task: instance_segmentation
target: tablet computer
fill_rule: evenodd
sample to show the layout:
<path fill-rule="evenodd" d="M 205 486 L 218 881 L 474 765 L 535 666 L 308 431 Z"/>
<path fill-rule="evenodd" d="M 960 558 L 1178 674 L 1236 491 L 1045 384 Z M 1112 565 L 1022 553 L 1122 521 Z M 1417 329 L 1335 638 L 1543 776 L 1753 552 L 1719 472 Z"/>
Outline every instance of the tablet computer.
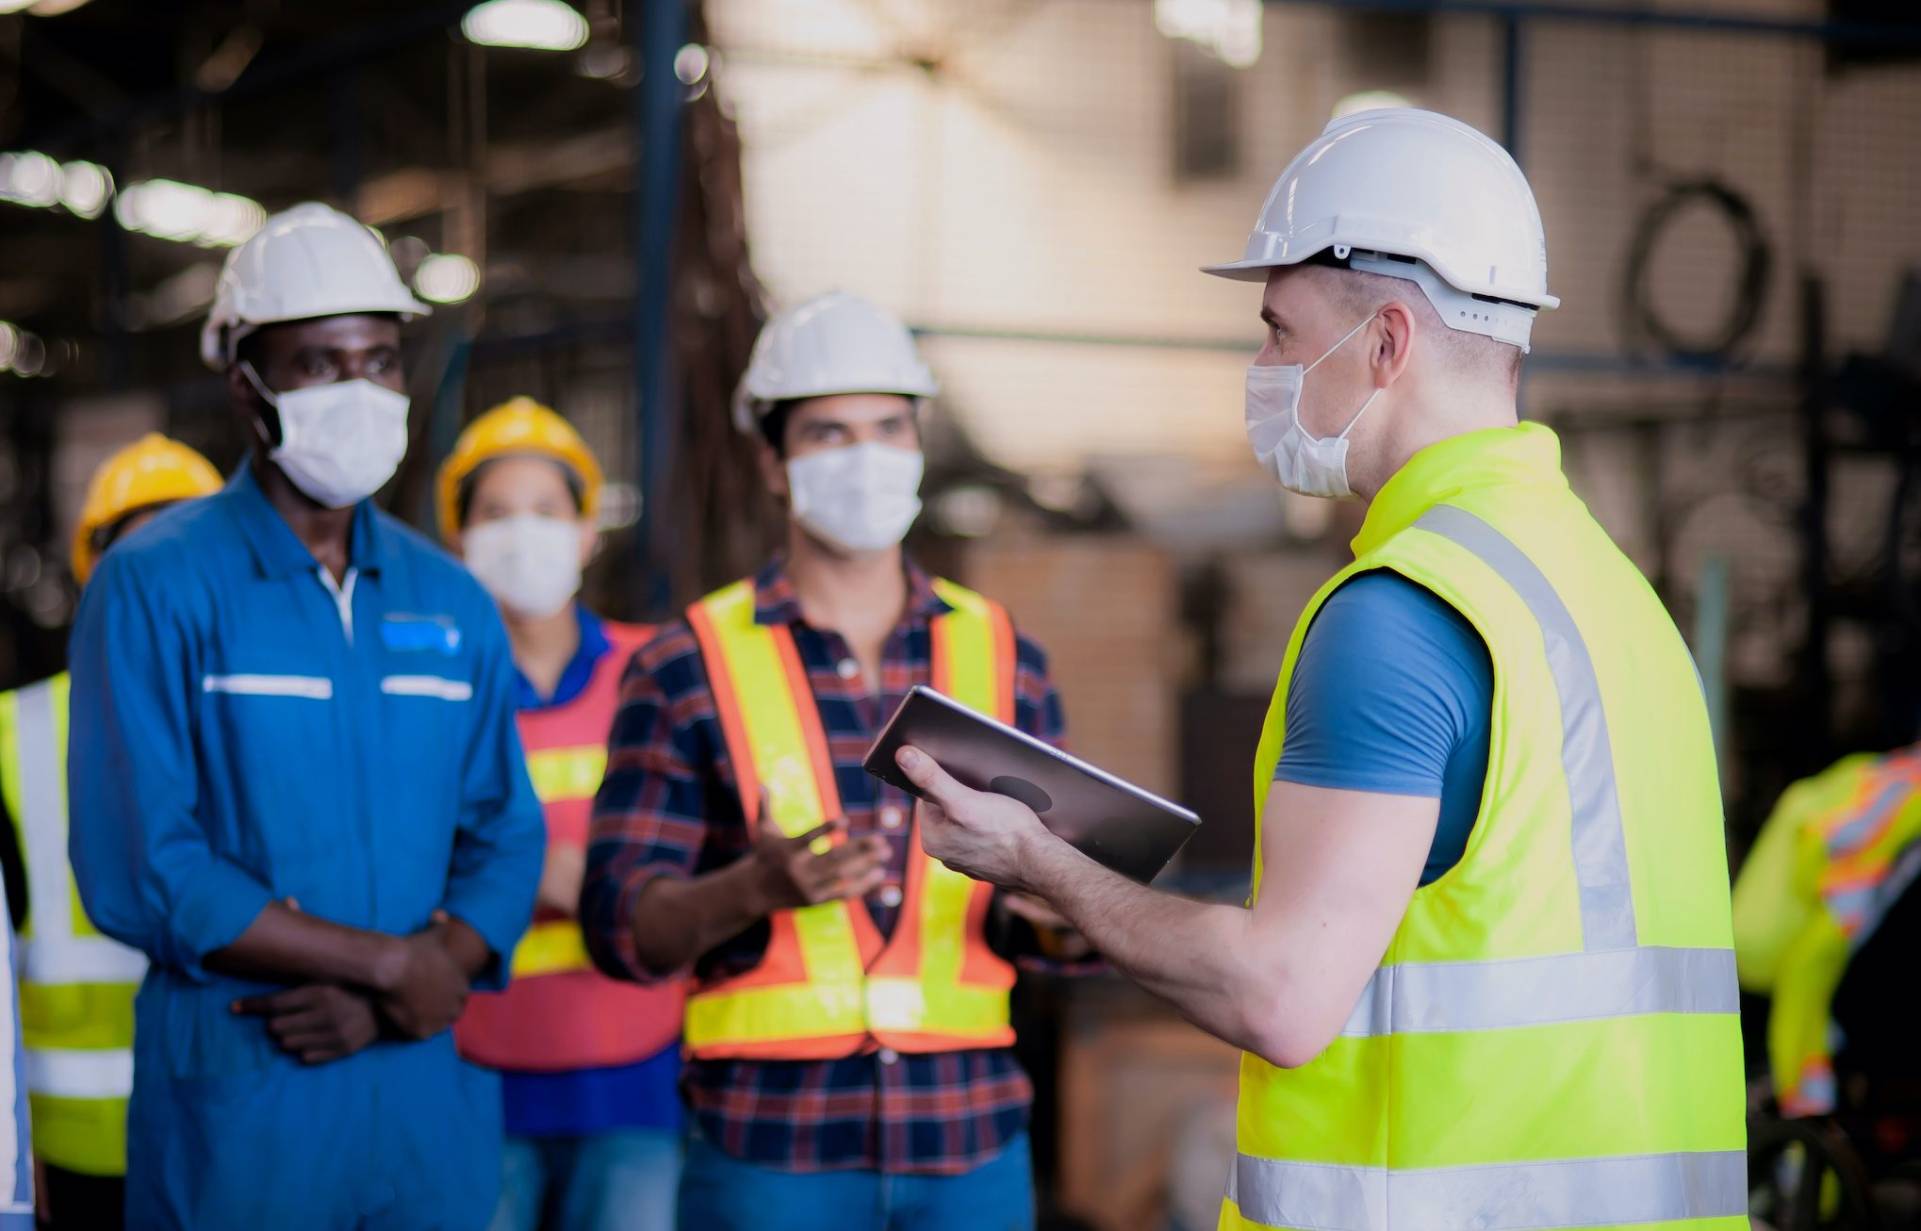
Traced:
<path fill-rule="evenodd" d="M 1010 795 L 1031 807 L 1049 830 L 1098 862 L 1144 884 L 1154 879 L 1201 823 L 1196 814 L 1014 728 L 983 715 L 926 686 L 914 686 L 888 722 L 863 762 L 868 773 L 918 796 L 918 792 L 896 764 L 896 752 L 909 744 L 932 756 L 948 773 L 970 788 Z"/>

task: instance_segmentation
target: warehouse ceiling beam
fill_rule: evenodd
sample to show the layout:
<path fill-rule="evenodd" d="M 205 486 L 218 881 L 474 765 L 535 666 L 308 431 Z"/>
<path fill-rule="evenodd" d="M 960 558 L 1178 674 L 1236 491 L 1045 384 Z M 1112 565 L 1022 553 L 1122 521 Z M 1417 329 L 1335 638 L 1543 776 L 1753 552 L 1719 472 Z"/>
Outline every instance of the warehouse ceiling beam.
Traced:
<path fill-rule="evenodd" d="M 344 71 L 369 59 L 447 31 L 471 6 L 471 0 L 443 1 L 410 10 L 402 9 L 386 21 L 359 26 L 339 36 L 317 39 L 297 52 L 279 57 L 264 55 L 253 60 L 227 90 L 210 91 L 191 85 L 114 102 L 83 119 L 22 135 L 19 145 L 56 150 L 84 149 L 144 122 L 183 114 L 199 107 L 241 100 L 282 89 L 295 83 Z M 22 48 L 22 58 L 36 57 L 46 50 L 43 37 Z"/>

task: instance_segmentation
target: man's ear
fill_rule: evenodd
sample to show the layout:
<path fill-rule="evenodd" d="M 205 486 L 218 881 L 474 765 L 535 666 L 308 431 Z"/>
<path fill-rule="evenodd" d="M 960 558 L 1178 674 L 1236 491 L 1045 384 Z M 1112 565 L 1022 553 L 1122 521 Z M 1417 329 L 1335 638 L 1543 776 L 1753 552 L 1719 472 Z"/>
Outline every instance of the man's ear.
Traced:
<path fill-rule="evenodd" d="M 1408 365 L 1419 330 L 1415 313 L 1406 303 L 1396 300 L 1386 304 L 1377 311 L 1375 324 L 1371 330 L 1374 344 L 1369 358 L 1376 388 L 1387 388 L 1400 378 Z"/>
<path fill-rule="evenodd" d="M 778 503 L 785 507 L 789 498 L 789 485 L 784 461 L 770 444 L 761 438 L 756 444 L 756 459 L 766 488 Z"/>
<path fill-rule="evenodd" d="M 249 445 L 271 449 L 278 443 L 280 431 L 277 410 L 263 399 L 238 362 L 228 365 L 225 376 L 230 396 L 230 402 L 236 409 Z"/>

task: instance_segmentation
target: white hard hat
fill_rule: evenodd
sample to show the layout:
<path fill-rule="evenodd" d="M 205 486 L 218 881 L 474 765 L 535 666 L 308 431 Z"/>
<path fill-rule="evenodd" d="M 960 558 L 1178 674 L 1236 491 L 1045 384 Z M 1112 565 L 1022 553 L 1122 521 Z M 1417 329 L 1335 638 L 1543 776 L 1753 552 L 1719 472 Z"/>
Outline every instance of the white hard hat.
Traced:
<path fill-rule="evenodd" d="M 917 398 L 936 396 L 939 388 L 931 371 L 920 358 L 909 330 L 891 313 L 863 297 L 839 291 L 822 294 L 773 316 L 758 335 L 746 370 L 734 395 L 733 410 L 735 424 L 742 432 L 753 433 L 759 418 L 775 403 L 786 400 L 849 393 L 891 393 Z"/>
<path fill-rule="evenodd" d="M 382 241 L 369 228 L 348 215 L 317 202 L 307 202 L 271 216 L 254 236 L 230 253 L 220 275 L 212 308 L 201 332 L 201 356 L 208 365 L 220 371 L 232 362 L 238 340 L 264 324 L 354 313 L 397 313 L 404 319 L 426 315 L 431 310 L 407 291 Z"/>
<path fill-rule="evenodd" d="M 1547 292 L 1545 238 L 1538 207 L 1523 173 L 1503 147 L 1471 126 L 1441 114 L 1410 108 L 1386 108 L 1359 112 L 1333 120 L 1286 168 L 1269 193 L 1241 260 L 1205 267 L 1205 272 L 1239 280 L 1262 281 L 1270 268 L 1296 264 L 1328 251 L 1354 269 L 1416 281 L 1447 325 L 1527 349 L 1534 316 L 1560 302 Z"/>

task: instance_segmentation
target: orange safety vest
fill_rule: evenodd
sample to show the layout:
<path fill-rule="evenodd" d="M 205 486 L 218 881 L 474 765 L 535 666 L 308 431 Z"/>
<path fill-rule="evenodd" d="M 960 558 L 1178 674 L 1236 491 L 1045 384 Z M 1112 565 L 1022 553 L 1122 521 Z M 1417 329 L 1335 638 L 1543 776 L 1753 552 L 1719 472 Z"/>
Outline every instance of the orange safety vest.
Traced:
<path fill-rule="evenodd" d="M 473 994 L 457 1026 L 456 1039 L 463 1057 L 485 1066 L 522 1071 L 563 1071 L 630 1064 L 648 1058 L 672 1042 L 679 1032 L 684 989 L 680 982 L 642 987 L 604 977 L 593 969 L 576 919 L 543 908 L 511 957 L 511 984 L 503 992 Z M 565 705 L 520 712 L 518 724 L 531 779 L 544 808 L 549 849 L 585 844 L 593 798 L 603 777 L 608 733 L 618 704 L 620 680 L 633 653 L 653 630 L 608 622 L 603 626 L 613 648 L 602 656 L 585 691 Z"/>
<path fill-rule="evenodd" d="M 945 867 L 921 851 L 917 823 L 910 827 L 905 892 L 892 936 L 883 942 L 864 904 L 834 901 L 773 914 L 768 945 L 757 967 L 730 978 L 698 982 L 687 1001 L 685 1035 L 688 1052 L 696 1058 L 828 1059 L 879 1050 L 920 1053 L 1007 1046 L 1014 1040 L 1007 1004 L 1015 970 L 987 946 L 984 926 L 993 888 Z M 757 824 L 763 788 L 773 821 L 787 835 L 800 835 L 842 812 L 828 740 L 791 632 L 784 624 L 756 624 L 754 585 L 743 580 L 700 601 L 688 613 L 712 687 L 744 815 Z M 953 609 L 932 621 L 932 687 L 984 713 L 1010 723 L 1014 714 L 1015 636 L 1002 607 L 947 580 L 935 581 L 936 592 Z"/>

